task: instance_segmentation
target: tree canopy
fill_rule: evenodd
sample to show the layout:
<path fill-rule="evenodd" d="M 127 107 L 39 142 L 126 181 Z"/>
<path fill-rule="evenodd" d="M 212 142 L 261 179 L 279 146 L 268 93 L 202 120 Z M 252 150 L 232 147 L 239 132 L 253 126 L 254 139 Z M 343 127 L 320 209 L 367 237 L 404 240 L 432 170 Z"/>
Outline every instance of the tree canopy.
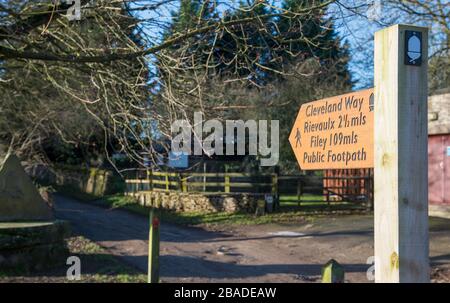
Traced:
<path fill-rule="evenodd" d="M 229 117 L 270 117 L 287 123 L 281 129 L 289 129 L 292 117 L 281 113 L 295 113 L 302 102 L 351 89 L 356 77 L 351 77 L 348 68 L 350 57 L 349 47 L 337 34 L 337 27 L 347 26 L 350 19 L 365 15 L 372 4 L 364 1 L 306 0 L 232 0 L 80 0 L 81 20 L 70 20 L 66 17 L 72 6 L 61 0 L 0 0 L 0 98 L 2 118 L 0 122 L 0 145 L 14 150 L 23 157 L 52 157 L 63 154 L 103 154 L 107 158 L 114 152 L 126 153 L 131 159 L 142 162 L 142 153 L 152 154 L 159 138 L 168 138 L 171 122 L 179 118 L 192 118 L 191 112 L 198 108 L 208 115 L 225 119 Z M 439 88 L 448 83 L 448 75 L 439 71 L 439 66 L 448 62 L 449 13 L 446 1 L 390 1 L 383 2 L 404 18 L 433 25 L 435 31 L 431 64 L 431 87 Z M 392 15 L 390 20 L 365 21 L 382 25 L 397 20 Z M 66 146 L 63 152 L 57 149 Z"/>

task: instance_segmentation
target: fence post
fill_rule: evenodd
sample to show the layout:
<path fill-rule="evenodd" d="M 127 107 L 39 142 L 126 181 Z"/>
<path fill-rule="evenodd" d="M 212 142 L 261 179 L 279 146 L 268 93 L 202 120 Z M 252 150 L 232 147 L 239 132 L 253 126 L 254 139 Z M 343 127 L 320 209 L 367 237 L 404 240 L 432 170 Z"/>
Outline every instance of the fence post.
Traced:
<path fill-rule="evenodd" d="M 139 190 L 139 174 L 137 169 L 136 172 L 134 180 L 136 180 L 136 181 L 134 184 L 133 182 L 134 186 L 135 191 L 133 192 L 138 192 Z"/>
<path fill-rule="evenodd" d="M 373 174 L 370 173 L 370 170 L 369 172 L 369 191 L 370 199 L 371 209 L 373 212 L 374 208 L 374 178 Z"/>
<path fill-rule="evenodd" d="M 159 211 L 152 207 L 150 211 L 150 218 L 149 241 L 148 264 L 148 283 L 159 283 L 159 265 L 160 243 L 160 228 Z"/>
<path fill-rule="evenodd" d="M 278 179 L 276 174 L 272 174 L 272 187 L 271 191 L 273 196 L 277 195 L 278 192 L 277 187 L 278 183 Z"/>
<path fill-rule="evenodd" d="M 276 173 L 272 175 L 272 194 L 274 198 L 274 208 L 279 209 L 280 207 L 280 203 L 278 189 L 278 173 Z"/>
<path fill-rule="evenodd" d="M 203 192 L 206 192 L 206 175 L 207 169 L 206 162 L 204 162 L 203 165 L 203 174 L 204 172 L 203 179 Z"/>
<path fill-rule="evenodd" d="M 135 197 L 136 195 L 137 189 L 137 185 L 138 187 L 137 183 L 133 182 L 134 183 L 130 183 L 131 185 L 132 196 Z M 137 179 L 137 175 L 135 176 L 132 175 L 130 178 L 133 180 L 136 180 Z"/>
<path fill-rule="evenodd" d="M 148 170 L 147 173 L 148 173 L 147 175 L 149 179 L 150 195 L 150 206 L 153 207 L 154 205 L 153 200 L 154 202 L 153 193 L 153 172 L 152 170 Z"/>
<path fill-rule="evenodd" d="M 169 191 L 170 190 L 169 183 L 169 173 L 167 172 L 165 172 L 165 183 L 166 191 Z"/>
<path fill-rule="evenodd" d="M 373 209 L 373 202 L 371 192 L 372 188 L 371 187 L 371 180 L 370 173 L 368 173 L 364 178 L 364 184 L 367 208 L 368 211 L 372 211 Z"/>
<path fill-rule="evenodd" d="M 302 188 L 301 179 L 299 176 L 297 180 L 298 181 L 297 184 L 297 192 L 298 206 L 301 206 L 301 202 Z"/>
<path fill-rule="evenodd" d="M 188 183 L 187 185 L 188 180 L 187 175 L 186 177 L 183 173 L 181 176 L 182 176 L 182 191 L 184 192 L 188 192 Z"/>
<path fill-rule="evenodd" d="M 180 172 L 177 174 L 178 180 L 178 188 L 179 186 L 178 190 L 181 192 L 183 192 L 183 184 L 182 179 L 182 175 Z"/>
<path fill-rule="evenodd" d="M 225 176 L 225 193 L 230 193 L 231 189 L 230 188 L 230 176 L 226 175 Z"/>

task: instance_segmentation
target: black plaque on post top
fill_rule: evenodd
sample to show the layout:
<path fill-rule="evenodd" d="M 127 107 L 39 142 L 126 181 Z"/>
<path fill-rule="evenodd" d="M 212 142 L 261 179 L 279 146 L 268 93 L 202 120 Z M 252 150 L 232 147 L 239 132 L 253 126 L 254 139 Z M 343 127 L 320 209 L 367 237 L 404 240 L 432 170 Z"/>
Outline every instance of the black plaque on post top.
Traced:
<path fill-rule="evenodd" d="M 405 31 L 405 64 L 415 66 L 421 66 L 422 62 L 423 47 L 422 38 L 422 33 L 418 31 Z"/>

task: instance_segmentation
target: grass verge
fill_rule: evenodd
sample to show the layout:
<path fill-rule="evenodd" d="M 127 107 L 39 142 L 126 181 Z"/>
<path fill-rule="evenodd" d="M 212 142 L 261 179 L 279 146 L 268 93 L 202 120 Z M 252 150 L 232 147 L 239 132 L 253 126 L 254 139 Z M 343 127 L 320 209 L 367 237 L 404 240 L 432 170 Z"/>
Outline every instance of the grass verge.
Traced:
<path fill-rule="evenodd" d="M 65 260 L 53 265 L 51 269 L 42 270 L 30 272 L 18 272 L 20 271 L 10 272 L 0 271 L 0 283 L 66 283 L 70 282 L 93 283 L 142 283 L 146 282 L 146 275 L 130 266 L 126 265 L 115 257 L 109 254 L 100 246 L 81 236 L 72 236 L 66 240 L 69 251 L 69 256 L 76 256 L 80 258 L 81 266 L 81 279 L 78 281 L 71 281 L 67 279 L 66 274 L 69 266 L 65 264 Z"/>
<path fill-rule="evenodd" d="M 357 208 L 347 203 L 338 203 L 329 205 L 325 202 L 302 202 L 302 207 L 286 203 L 282 197 L 281 202 L 281 209 L 277 212 L 266 214 L 262 216 L 256 216 L 253 214 L 238 212 L 240 213 L 227 213 L 223 212 L 209 213 L 200 213 L 194 212 L 186 213 L 163 210 L 161 212 L 161 220 L 172 223 L 191 226 L 232 225 L 254 225 L 276 223 L 303 223 L 313 221 L 315 217 L 346 212 L 353 212 L 361 208 Z M 105 198 L 89 202 L 103 207 L 124 209 L 145 216 L 149 216 L 149 208 L 137 204 L 133 198 L 121 195 L 106 196 Z M 311 199 L 311 197 L 305 197 L 305 199 Z"/>

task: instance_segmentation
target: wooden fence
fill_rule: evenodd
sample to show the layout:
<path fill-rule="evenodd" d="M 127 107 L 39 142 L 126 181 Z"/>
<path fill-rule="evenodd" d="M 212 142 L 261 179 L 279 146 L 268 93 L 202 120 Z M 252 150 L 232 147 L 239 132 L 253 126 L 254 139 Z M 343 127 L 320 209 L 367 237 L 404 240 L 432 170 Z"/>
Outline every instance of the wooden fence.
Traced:
<path fill-rule="evenodd" d="M 342 201 L 351 202 L 365 202 L 371 204 L 373 203 L 373 175 L 345 175 L 343 174 L 335 175 L 327 173 L 323 176 L 309 176 L 305 175 L 295 176 L 279 176 L 278 180 L 282 185 L 279 186 L 279 195 L 296 195 L 299 206 L 301 201 L 306 202 L 317 202 L 317 199 L 311 200 L 302 199 L 302 196 L 306 193 L 313 194 L 313 197 L 319 196 L 323 196 L 323 200 L 329 203 Z"/>
<path fill-rule="evenodd" d="M 271 194 L 275 196 L 278 194 L 278 174 L 272 174 L 253 175 L 242 173 L 191 173 L 169 172 L 146 171 L 144 176 L 138 174 L 135 178 L 125 180 L 127 187 L 127 192 L 152 191 L 171 191 L 197 193 L 201 193 L 205 195 L 230 194 L 241 194 L 245 193 L 256 194 Z"/>
<path fill-rule="evenodd" d="M 127 193 L 132 193 L 152 191 L 169 192 L 200 193 L 204 195 L 239 194 L 265 195 L 270 193 L 277 201 L 280 195 L 296 196 L 299 206 L 304 202 L 321 202 L 326 201 L 327 203 L 344 201 L 349 202 L 365 202 L 370 206 L 373 202 L 373 174 L 357 176 L 340 174 L 336 175 L 327 173 L 323 176 L 317 176 L 303 175 L 291 176 L 272 174 L 257 174 L 259 175 L 240 173 L 201 173 L 179 172 L 165 172 L 145 170 L 139 170 L 125 180 Z M 306 194 L 313 194 L 309 200 L 301 197 Z M 322 200 L 316 197 L 323 196 Z"/>

